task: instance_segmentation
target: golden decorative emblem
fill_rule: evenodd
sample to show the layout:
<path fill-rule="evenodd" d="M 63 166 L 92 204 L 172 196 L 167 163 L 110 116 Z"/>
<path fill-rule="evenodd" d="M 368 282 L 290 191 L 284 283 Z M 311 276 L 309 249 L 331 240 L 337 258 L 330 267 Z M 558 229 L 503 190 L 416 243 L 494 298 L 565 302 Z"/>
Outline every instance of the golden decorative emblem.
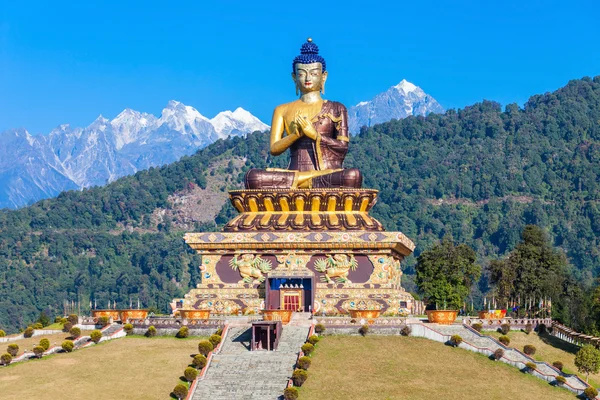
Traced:
<path fill-rule="evenodd" d="M 324 273 L 324 276 L 321 276 L 321 281 L 329 283 L 352 283 L 348 278 L 350 270 L 354 271 L 358 267 L 358 263 L 354 257 L 354 255 L 340 254 L 335 254 L 335 255 L 324 258 L 317 259 L 314 264 L 315 270 L 318 272 Z"/>
<path fill-rule="evenodd" d="M 241 255 L 241 257 L 235 256 L 229 261 L 229 265 L 235 270 L 239 271 L 242 279 L 239 283 L 262 283 L 265 279 L 264 273 L 266 273 L 272 269 L 271 261 L 262 259 L 260 256 L 247 253 Z"/>

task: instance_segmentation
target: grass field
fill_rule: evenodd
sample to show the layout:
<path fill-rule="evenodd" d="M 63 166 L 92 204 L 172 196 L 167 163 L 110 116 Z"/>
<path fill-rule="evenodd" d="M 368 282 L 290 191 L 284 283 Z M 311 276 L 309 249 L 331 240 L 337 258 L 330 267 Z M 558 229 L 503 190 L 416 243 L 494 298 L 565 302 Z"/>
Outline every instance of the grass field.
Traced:
<path fill-rule="evenodd" d="M 535 331 L 529 334 L 519 331 L 510 331 L 508 335 L 511 340 L 509 346 L 517 349 L 523 351 L 523 347 L 528 344 L 532 345 L 536 347 L 536 354 L 532 357 L 539 361 L 545 361 L 551 364 L 555 361 L 561 361 L 564 365 L 563 372 L 577 374 L 577 369 L 574 363 L 575 355 L 580 347 L 570 344 L 548 334 L 538 335 Z M 600 374 L 590 374 L 589 383 L 596 387 L 600 387 Z M 481 333 L 498 338 L 503 334 L 498 332 L 484 331 Z M 585 380 L 585 374 L 578 375 Z"/>
<path fill-rule="evenodd" d="M 0 391 L 2 399 L 65 399 L 69 398 L 136 399 L 168 399 L 171 391 L 187 366 L 191 361 L 190 355 L 197 352 L 197 344 L 202 338 L 198 337 L 183 339 L 156 337 L 157 338 L 127 337 L 110 341 L 71 353 L 55 354 L 39 360 L 33 360 L 0 368 Z"/>
<path fill-rule="evenodd" d="M 9 344 L 16 344 L 19 346 L 19 350 L 18 355 L 22 354 L 26 350 L 31 351 L 34 346 L 38 345 L 41 339 L 46 338 L 50 341 L 51 348 L 53 345 L 61 346 L 62 342 L 70 337 L 69 333 L 56 333 L 58 334 L 35 336 L 30 338 L 26 338 L 15 341 L 0 344 L 0 352 L 5 353 L 7 348 Z M 90 331 L 82 331 L 82 336 L 89 335 Z"/>
<path fill-rule="evenodd" d="M 365 337 L 345 336 L 328 336 L 319 342 L 309 370 L 309 378 L 300 390 L 300 400 L 322 399 L 335 400 L 368 399 L 388 399 L 417 400 L 442 398 L 446 400 L 493 399 L 569 399 L 573 400 L 577 397 L 572 393 L 555 387 L 504 363 L 491 361 L 485 356 L 420 338 L 389 336 L 369 336 Z"/>

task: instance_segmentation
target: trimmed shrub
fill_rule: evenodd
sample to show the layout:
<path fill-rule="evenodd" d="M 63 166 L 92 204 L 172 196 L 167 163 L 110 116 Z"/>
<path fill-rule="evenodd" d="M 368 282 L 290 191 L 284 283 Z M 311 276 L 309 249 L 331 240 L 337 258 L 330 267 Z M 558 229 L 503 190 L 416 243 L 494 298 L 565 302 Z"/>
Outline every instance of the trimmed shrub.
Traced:
<path fill-rule="evenodd" d="M 71 323 L 72 325 L 76 325 L 78 322 L 78 316 L 75 314 L 70 314 L 67 318 L 66 316 L 67 321 Z"/>
<path fill-rule="evenodd" d="M 536 370 L 536 364 L 532 362 L 529 362 L 525 365 L 528 372 L 532 372 L 532 371 Z"/>
<path fill-rule="evenodd" d="M 147 329 L 147 330 L 145 334 L 146 337 L 155 337 L 157 333 L 157 332 L 156 328 L 152 325 Z"/>
<path fill-rule="evenodd" d="M 78 327 L 72 327 L 69 331 L 69 333 L 73 339 L 75 339 L 81 336 L 81 329 Z"/>
<path fill-rule="evenodd" d="M 471 325 L 472 328 L 478 332 L 482 332 L 481 331 L 483 327 L 484 326 L 480 323 L 475 323 Z"/>
<path fill-rule="evenodd" d="M 510 331 L 510 325 L 506 323 L 505 323 L 501 325 L 499 329 L 500 331 L 503 335 L 507 335 Z"/>
<path fill-rule="evenodd" d="M 196 368 L 200 370 L 204 368 L 205 367 L 207 363 L 207 359 L 204 355 L 200 354 L 198 354 L 194 356 L 192 363 L 192 365 Z"/>
<path fill-rule="evenodd" d="M 61 317 L 57 317 L 58 321 L 54 321 L 57 322 L 63 325 L 67 323 L 68 322 L 67 318 Z"/>
<path fill-rule="evenodd" d="M 365 324 L 360 327 L 358 332 L 363 336 L 366 336 L 368 334 L 369 330 L 369 326 Z"/>
<path fill-rule="evenodd" d="M 5 337 L 6 335 L 5 331 L 0 329 L 0 337 Z"/>
<path fill-rule="evenodd" d="M 222 338 L 221 336 L 217 334 L 213 334 L 208 339 L 213 346 L 213 348 L 217 347 L 217 345 L 221 342 Z"/>
<path fill-rule="evenodd" d="M 326 329 L 324 325 L 319 323 L 315 325 L 315 332 L 320 335 L 326 331 Z"/>
<path fill-rule="evenodd" d="M 206 357 L 208 356 L 208 355 L 214 348 L 213 344 L 208 340 L 203 340 L 198 343 L 198 349 L 199 353 Z"/>
<path fill-rule="evenodd" d="M 566 378 L 563 376 L 559 376 L 561 375 L 557 376 L 556 375 L 555 381 L 556 379 L 556 384 L 560 386 L 566 383 Z"/>
<path fill-rule="evenodd" d="M 319 338 L 317 335 L 312 335 L 308 338 L 307 342 L 313 345 L 314 345 L 319 342 L 320 339 Z"/>
<path fill-rule="evenodd" d="M 457 347 L 463 340 L 461 336 L 456 334 L 454 335 L 452 335 L 450 339 L 450 342 L 452 346 Z"/>
<path fill-rule="evenodd" d="M 173 395 L 178 399 L 184 399 L 187 397 L 188 391 L 188 387 L 185 385 L 180 383 L 175 386 L 173 390 Z"/>
<path fill-rule="evenodd" d="M 34 329 L 38 329 L 38 330 L 43 328 L 43 327 L 42 323 L 38 322 L 37 322 L 32 325 L 33 330 Z"/>
<path fill-rule="evenodd" d="M 23 333 L 23 334 L 25 338 L 29 338 L 33 336 L 34 330 L 32 327 L 27 327 Z"/>
<path fill-rule="evenodd" d="M 124 325 L 123 328 L 127 335 L 129 335 L 133 334 L 133 330 L 134 328 L 132 324 L 128 323 Z"/>
<path fill-rule="evenodd" d="M 499 337 L 498 341 L 506 346 L 508 346 L 510 343 L 510 338 L 508 336 L 504 335 L 503 335 Z"/>
<path fill-rule="evenodd" d="M 527 355 L 531 356 L 535 355 L 536 351 L 536 347 L 532 345 L 525 345 L 523 349 L 523 353 L 524 353 Z"/>
<path fill-rule="evenodd" d="M 298 389 L 294 387 L 289 387 L 284 390 L 284 396 L 283 394 L 284 400 L 297 400 L 299 396 Z"/>
<path fill-rule="evenodd" d="M 219 327 L 215 333 L 217 335 L 222 336 L 223 330 L 224 328 L 223 327 Z"/>
<path fill-rule="evenodd" d="M 67 352 L 72 352 L 74 348 L 74 344 L 73 341 L 69 340 L 65 340 L 62 344 L 61 346 L 64 351 Z"/>
<path fill-rule="evenodd" d="M 43 355 L 44 351 L 45 351 L 43 347 L 38 345 L 38 346 L 33 347 L 33 352 L 37 358 L 41 358 Z"/>
<path fill-rule="evenodd" d="M 189 382 L 192 382 L 197 378 L 198 374 L 198 370 L 192 367 L 187 367 L 184 371 L 184 375 L 185 379 Z"/>
<path fill-rule="evenodd" d="M 403 336 L 410 336 L 412 332 L 412 328 L 410 326 L 406 325 L 402 328 L 401 327 L 400 334 Z"/>
<path fill-rule="evenodd" d="M 179 330 L 176 335 L 176 338 L 187 338 L 189 335 L 189 330 L 187 326 L 182 326 Z"/>
<path fill-rule="evenodd" d="M 591 400 L 595 399 L 598 394 L 598 390 L 593 387 L 589 386 L 591 387 L 586 388 L 583 393 L 586 399 Z"/>
<path fill-rule="evenodd" d="M 310 357 L 304 356 L 303 356 L 299 358 L 297 362 L 297 368 L 301 369 L 306 370 L 310 367 L 311 363 L 311 361 Z"/>
<path fill-rule="evenodd" d="M 499 348 L 497 349 L 496 349 L 493 355 L 493 358 L 496 360 L 500 360 L 504 355 L 504 350 L 500 348 Z"/>
<path fill-rule="evenodd" d="M 90 333 L 90 337 L 93 342 L 97 343 L 101 340 L 102 336 L 102 332 L 99 330 L 94 330 Z"/>
<path fill-rule="evenodd" d="M 70 332 L 71 328 L 72 330 L 73 325 L 72 323 L 67 321 L 63 326 L 63 327 L 62 331 L 66 333 Z"/>
<path fill-rule="evenodd" d="M 314 351 L 314 345 L 313 345 L 309 343 L 306 343 L 302 345 L 301 349 L 304 354 L 308 356 Z"/>
<path fill-rule="evenodd" d="M 110 324 L 110 318 L 107 316 L 102 316 L 98 318 L 98 323 L 104 327 Z"/>
<path fill-rule="evenodd" d="M 1 356 L 0 357 L 0 363 L 5 366 L 10 364 L 12 362 L 13 356 L 10 354 L 6 353 Z"/>
<path fill-rule="evenodd" d="M 524 331 L 526 334 L 530 334 L 533 330 L 533 327 L 531 323 L 529 323 L 525 326 Z"/>
<path fill-rule="evenodd" d="M 537 328 L 538 332 L 538 334 L 545 334 L 547 332 L 547 328 L 545 324 L 541 323 L 543 324 L 539 324 Z"/>
<path fill-rule="evenodd" d="M 560 361 L 554 361 L 552 364 L 554 367 L 560 371 L 562 371 L 564 366 L 562 362 Z"/>
<path fill-rule="evenodd" d="M 45 349 L 43 350 L 46 351 L 50 348 L 50 341 L 46 338 L 42 338 L 39 343 L 39 347 L 40 346 Z"/>
<path fill-rule="evenodd" d="M 19 349 L 19 347 L 17 344 L 13 343 L 11 344 L 9 344 L 7 348 L 7 353 L 11 355 L 12 357 L 16 357 L 18 353 Z"/>
<path fill-rule="evenodd" d="M 292 375 L 292 380 L 295 386 L 301 387 L 308 377 L 307 371 L 306 371 L 302 369 L 295 369 Z"/>

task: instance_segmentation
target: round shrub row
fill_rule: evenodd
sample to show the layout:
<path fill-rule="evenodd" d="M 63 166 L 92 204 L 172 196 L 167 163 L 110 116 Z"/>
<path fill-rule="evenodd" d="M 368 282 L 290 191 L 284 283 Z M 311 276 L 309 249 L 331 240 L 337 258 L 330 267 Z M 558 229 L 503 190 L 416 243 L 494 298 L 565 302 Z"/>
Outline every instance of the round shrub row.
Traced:
<path fill-rule="evenodd" d="M 37 322 L 33 324 L 32 327 L 34 330 L 37 329 L 38 329 L 38 330 L 43 328 L 43 325 L 41 323 Z"/>
<path fill-rule="evenodd" d="M 303 356 L 299 358 L 297 362 L 297 367 L 301 369 L 306 370 L 310 367 L 311 363 L 311 358 L 306 356 Z"/>
<path fill-rule="evenodd" d="M 598 395 L 598 390 L 593 387 L 590 386 L 584 390 L 584 395 L 588 400 L 592 400 L 596 398 Z"/>
<path fill-rule="evenodd" d="M 500 348 L 496 349 L 493 355 L 494 360 L 500 360 L 504 355 L 504 350 Z"/>
<path fill-rule="evenodd" d="M 185 379 L 189 382 L 192 382 L 197 378 L 198 374 L 198 370 L 195 368 L 191 367 L 187 367 L 184 371 L 184 375 Z"/>
<path fill-rule="evenodd" d="M 510 331 L 510 325 L 505 323 L 500 326 L 500 332 L 504 335 L 508 334 Z"/>
<path fill-rule="evenodd" d="M 69 340 L 65 340 L 62 344 L 61 346 L 64 351 L 67 352 L 72 352 L 74 348 L 74 344 L 73 341 Z"/>
<path fill-rule="evenodd" d="M 8 365 L 12 362 L 13 356 L 7 353 L 6 353 L 1 356 L 0 357 L 0 363 L 3 365 Z"/>
<path fill-rule="evenodd" d="M 292 375 L 292 380 L 295 386 L 301 387 L 307 379 L 308 378 L 308 374 L 306 370 L 300 369 L 295 369 Z"/>
<path fill-rule="evenodd" d="M 523 349 L 523 353 L 524 353 L 527 355 L 531 356 L 535 355 L 536 351 L 536 347 L 532 345 L 525 345 Z"/>
<path fill-rule="evenodd" d="M 187 397 L 188 391 L 188 387 L 185 385 L 180 383 L 175 386 L 173 390 L 173 396 L 174 394 L 177 399 L 184 399 Z"/>
<path fill-rule="evenodd" d="M 71 314 L 66 318 L 68 322 L 69 322 L 73 325 L 76 325 L 78 322 L 78 316 L 75 314 Z"/>
<path fill-rule="evenodd" d="M 499 337 L 498 341 L 506 346 L 508 346 L 510 343 L 510 338 L 508 336 L 504 335 L 503 335 Z"/>
<path fill-rule="evenodd" d="M 207 357 L 208 355 L 214 348 L 213 344 L 208 340 L 203 340 L 198 343 L 198 349 L 199 353 Z"/>
<path fill-rule="evenodd" d="M 320 339 L 319 338 L 317 335 L 312 335 L 308 338 L 307 342 L 313 345 L 314 345 L 319 342 Z"/>
<path fill-rule="evenodd" d="M 155 337 L 157 333 L 157 332 L 156 328 L 152 325 L 147 329 L 147 330 L 145 334 L 146 337 Z"/>
<path fill-rule="evenodd" d="M 410 336 L 412 332 L 412 328 L 410 326 L 406 325 L 402 328 L 401 327 L 400 334 L 403 336 Z"/>
<path fill-rule="evenodd" d="M 284 390 L 284 400 L 297 400 L 299 396 L 299 393 L 297 388 L 293 387 L 289 387 Z"/>
<path fill-rule="evenodd" d="M 14 344 L 9 344 L 7 348 L 7 353 L 11 355 L 12 357 L 16 357 L 18 353 L 19 349 L 19 347 L 17 344 L 13 343 Z"/>
<path fill-rule="evenodd" d="M 177 338 L 187 338 L 189 335 L 189 330 L 187 326 L 182 326 L 179 330 L 176 335 Z"/>
<path fill-rule="evenodd" d="M 39 347 L 40 345 L 46 352 L 49 349 L 50 345 L 50 341 L 46 338 L 42 338 L 39 343 Z"/>
<path fill-rule="evenodd" d="M 302 345 L 301 349 L 304 354 L 308 356 L 314 351 L 314 345 L 309 343 L 306 343 Z"/>
<path fill-rule="evenodd" d="M 315 332 L 320 335 L 324 333 L 326 329 L 324 325 L 320 323 L 315 325 Z"/>
<path fill-rule="evenodd" d="M 128 323 L 124 325 L 123 328 L 127 335 L 129 335 L 133 334 L 133 329 L 134 329 L 132 324 Z"/>
<path fill-rule="evenodd" d="M 561 375 L 555 377 L 556 381 L 556 382 L 558 385 L 562 385 L 566 383 L 566 378 L 563 376 L 559 376 Z"/>
<path fill-rule="evenodd" d="M 526 334 L 530 334 L 533 330 L 533 327 L 531 323 L 528 323 L 525 327 L 524 331 L 525 331 Z"/>
<path fill-rule="evenodd" d="M 202 354 L 198 354 L 194 356 L 192 363 L 193 366 L 198 369 L 201 370 L 206 366 L 207 362 L 207 358 Z"/>
<path fill-rule="evenodd" d="M 33 352 L 37 358 L 41 358 L 43 355 L 44 351 L 45 351 L 43 347 L 38 345 L 38 346 L 33 347 Z"/>
<path fill-rule="evenodd" d="M 480 323 L 473 323 L 471 326 L 472 328 L 478 332 L 482 332 L 481 331 L 483 327 L 484 326 Z"/>
<path fill-rule="evenodd" d="M 75 339 L 81 336 L 81 329 L 78 327 L 72 327 L 69 331 L 70 336 L 74 339 Z"/>
<path fill-rule="evenodd" d="M 0 337 L 5 337 L 6 335 L 5 331 L 0 329 Z"/>
<path fill-rule="evenodd" d="M 72 330 L 73 325 L 72 323 L 67 321 L 63 326 L 63 327 L 62 331 L 66 333 L 70 332 L 71 328 Z"/>
<path fill-rule="evenodd" d="M 554 361 L 552 364 L 554 367 L 560 371 L 562 371 L 564 366 L 562 362 L 560 361 Z"/>
<path fill-rule="evenodd" d="M 452 346 L 456 347 L 461 344 L 463 340 L 461 336 L 456 334 L 454 335 L 452 335 L 450 339 L 450 342 Z"/>
<path fill-rule="evenodd" d="M 532 362 L 529 362 L 525 364 L 528 371 L 531 372 L 535 370 L 536 370 L 536 364 Z"/>
<path fill-rule="evenodd" d="M 91 340 L 95 343 L 97 343 L 101 340 L 102 336 L 102 332 L 99 330 L 93 330 L 90 334 L 90 336 Z"/>
<path fill-rule="evenodd" d="M 216 348 L 219 343 L 220 343 L 222 339 L 221 335 L 217 334 L 213 334 L 208 339 L 213 346 L 213 348 Z"/>
<path fill-rule="evenodd" d="M 34 330 L 32 327 L 27 327 L 23 333 L 23 334 L 25 338 L 29 338 L 33 336 Z"/>

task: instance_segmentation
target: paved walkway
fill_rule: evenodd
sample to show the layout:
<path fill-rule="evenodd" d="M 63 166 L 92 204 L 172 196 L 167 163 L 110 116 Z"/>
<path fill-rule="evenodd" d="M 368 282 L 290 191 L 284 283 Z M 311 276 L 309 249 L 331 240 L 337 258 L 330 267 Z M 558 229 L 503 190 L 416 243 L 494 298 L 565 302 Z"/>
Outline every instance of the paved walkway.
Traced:
<path fill-rule="evenodd" d="M 281 396 L 293 369 L 300 348 L 305 341 L 309 330 L 310 322 L 295 321 L 284 326 L 277 351 L 249 351 L 251 336 L 250 325 L 242 326 L 231 326 L 220 353 L 214 356 L 203 380 L 199 381 L 191 400 L 219 399 L 228 400 L 256 399 L 275 400 Z"/>

